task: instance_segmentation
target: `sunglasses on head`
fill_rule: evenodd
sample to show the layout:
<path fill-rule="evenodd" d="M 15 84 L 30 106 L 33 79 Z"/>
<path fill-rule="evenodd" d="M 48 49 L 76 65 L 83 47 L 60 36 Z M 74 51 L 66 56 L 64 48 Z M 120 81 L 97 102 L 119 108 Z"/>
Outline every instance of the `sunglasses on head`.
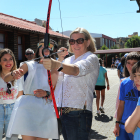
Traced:
<path fill-rule="evenodd" d="M 26 55 L 32 55 L 34 53 L 26 53 Z"/>
<path fill-rule="evenodd" d="M 77 40 L 71 39 L 69 40 L 69 44 L 72 45 L 76 44 L 74 43 L 77 42 L 77 44 L 83 44 L 84 40 L 88 40 L 87 39 L 79 38 Z"/>
<path fill-rule="evenodd" d="M 11 89 L 10 91 L 11 85 L 10 83 L 7 83 L 7 89 L 6 93 L 11 94 Z"/>

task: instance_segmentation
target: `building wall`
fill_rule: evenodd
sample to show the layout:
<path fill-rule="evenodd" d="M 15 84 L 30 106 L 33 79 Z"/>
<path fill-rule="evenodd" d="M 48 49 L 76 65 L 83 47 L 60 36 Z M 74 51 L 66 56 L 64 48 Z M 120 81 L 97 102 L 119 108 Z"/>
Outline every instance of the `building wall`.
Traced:
<path fill-rule="evenodd" d="M 14 46 L 13 48 L 14 42 L 14 32 L 7 32 L 7 37 L 6 35 L 7 40 L 6 38 L 7 42 L 6 40 L 7 45 L 6 46 L 12 50 L 14 53 Z"/>
<path fill-rule="evenodd" d="M 25 57 L 25 50 L 28 48 L 30 48 L 34 50 L 35 52 L 37 48 L 37 43 L 42 39 L 44 39 L 44 34 L 35 33 L 27 31 L 15 30 L 17 29 L 9 28 L 4 26 L 0 26 L 0 32 L 2 35 L 3 33 L 5 37 L 4 42 L 4 48 L 8 48 L 12 50 L 13 51 L 17 62 L 17 66 L 19 66 L 19 63 L 24 61 L 26 60 Z M 59 38 L 55 36 L 55 37 L 50 35 L 50 38 L 55 40 L 58 44 L 59 40 L 61 40 L 61 44 L 60 42 L 59 47 L 60 47 L 64 46 L 63 47 L 67 46 L 67 39 L 61 39 L 59 36 Z M 22 60 L 19 60 L 18 56 L 19 54 L 18 40 L 18 36 L 20 36 L 22 39 L 22 50 L 20 50 L 20 52 L 22 51 Z"/>
<path fill-rule="evenodd" d="M 95 38 L 96 42 L 96 46 L 98 50 L 101 49 L 102 46 L 105 45 L 110 49 L 110 48 L 116 44 L 115 40 L 108 37 L 109 38 L 104 37 L 106 38 L 103 37 L 101 38 Z"/>
<path fill-rule="evenodd" d="M 119 48 L 125 48 L 125 44 L 129 38 L 127 37 L 118 37 L 120 38 L 116 38 L 116 44 L 118 47 Z"/>
<path fill-rule="evenodd" d="M 13 49 L 14 54 L 18 64 L 18 41 L 17 43 L 18 39 L 18 35 L 16 30 L 15 29 L 13 33 L 14 37 L 13 35 L 14 40 L 13 44 L 14 43 L 12 47 L 9 49 Z M 9 37 L 9 39 L 10 39 L 10 38 Z"/>
<path fill-rule="evenodd" d="M 101 34 L 101 37 L 94 37 L 96 41 L 96 46 L 99 51 L 103 45 L 105 45 L 110 49 L 112 49 L 110 48 L 116 44 L 116 40 L 108 36 Z"/>
<path fill-rule="evenodd" d="M 97 50 L 100 49 L 101 45 L 100 38 L 95 38 L 96 42 L 96 46 Z"/>

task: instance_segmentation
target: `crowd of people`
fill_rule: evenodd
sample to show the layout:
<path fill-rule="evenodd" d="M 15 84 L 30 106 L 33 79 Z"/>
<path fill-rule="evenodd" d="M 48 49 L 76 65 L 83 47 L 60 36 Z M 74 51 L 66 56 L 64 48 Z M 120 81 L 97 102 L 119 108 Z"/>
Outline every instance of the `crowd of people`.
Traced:
<path fill-rule="evenodd" d="M 51 40 L 50 43 L 50 48 L 44 48 L 44 39 L 39 42 L 35 55 L 33 49 L 27 49 L 25 53 L 26 59 L 28 60 L 20 64 L 19 68 L 16 67 L 16 63 L 14 55 L 10 49 L 4 49 L 0 51 L 1 85 L 0 112 L 4 115 L 0 115 L 0 135 L 2 140 L 3 128 L 5 129 L 6 136 L 6 140 L 14 140 L 18 139 L 18 134 L 22 135 L 22 140 L 47 140 L 48 138 L 57 139 L 59 138 L 58 131 L 58 127 L 56 115 L 53 108 L 52 97 L 50 93 L 47 70 L 51 70 L 51 76 L 53 88 L 55 88 L 55 97 L 56 103 L 58 108 L 62 108 L 61 111 L 62 134 L 65 140 L 67 139 L 76 140 L 84 140 L 88 139 L 91 127 L 92 121 L 92 111 L 93 93 L 98 76 L 99 70 L 99 61 L 97 57 L 94 53 L 96 50 L 95 41 L 91 36 L 88 31 L 82 28 L 77 28 L 71 33 L 69 41 L 69 52 L 73 53 L 74 55 L 70 57 L 66 58 L 68 54 L 68 50 L 63 47 L 58 50 L 59 51 L 58 58 L 51 58 L 44 59 L 43 56 L 49 55 L 53 51 L 52 47 L 56 48 L 56 43 Z"/>
<path fill-rule="evenodd" d="M 105 112 L 103 106 L 105 99 L 105 89 L 109 90 L 110 88 L 109 81 L 106 68 L 102 66 L 102 59 L 98 58 L 94 53 L 96 49 L 95 41 L 87 30 L 83 28 L 77 28 L 71 32 L 69 42 L 69 49 L 62 47 L 58 50 L 58 56 L 53 56 L 50 58 L 43 58 L 57 51 L 57 44 L 54 40 L 50 40 L 49 46 L 45 49 L 44 44 L 44 39 L 39 42 L 35 54 L 32 49 L 28 48 L 25 52 L 26 61 L 22 62 L 18 69 L 13 52 L 7 48 L 0 50 L 0 125 L 0 138 L 1 140 L 4 132 L 6 133 L 6 140 L 18 140 L 18 134 L 22 135 L 22 140 L 48 140 L 48 138 L 55 140 L 59 140 L 58 121 L 57 114 L 55 109 L 58 109 L 62 126 L 61 132 L 63 136 L 64 140 L 88 140 L 92 124 L 92 106 L 94 97 L 93 92 L 96 92 L 97 116 Z M 139 132 L 140 130 L 140 98 L 139 100 L 140 92 L 140 54 L 136 52 L 131 52 L 123 56 L 120 63 L 117 55 L 115 61 L 113 57 L 111 68 L 117 67 L 117 73 L 120 80 L 120 84 L 116 101 L 116 111 L 115 115 L 116 121 L 115 127 L 113 131 L 116 137 L 116 140 L 138 140 L 140 136 Z M 69 52 L 74 54 L 71 56 L 67 57 Z M 100 97 L 101 93 L 101 105 L 99 108 Z M 54 91 L 55 98 L 53 98 L 53 89 Z M 57 107 L 55 106 L 55 100 Z"/>

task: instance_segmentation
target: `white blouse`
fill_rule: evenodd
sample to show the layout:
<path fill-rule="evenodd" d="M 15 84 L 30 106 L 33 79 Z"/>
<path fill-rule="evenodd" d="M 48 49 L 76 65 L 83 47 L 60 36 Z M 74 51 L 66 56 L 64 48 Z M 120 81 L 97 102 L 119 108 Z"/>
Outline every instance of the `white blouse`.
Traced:
<path fill-rule="evenodd" d="M 58 108 L 59 107 L 65 107 L 78 108 L 83 109 L 85 102 L 87 106 L 86 109 L 92 111 L 93 95 L 93 90 L 94 92 L 96 82 L 98 77 L 99 71 L 99 62 L 97 56 L 91 52 L 86 52 L 86 53 L 76 59 L 74 55 L 64 60 L 64 63 L 69 64 L 74 64 L 78 66 L 79 68 L 79 74 L 76 76 L 75 76 L 64 74 L 61 72 L 59 72 L 59 75 L 57 83 L 55 90 L 55 96 Z"/>

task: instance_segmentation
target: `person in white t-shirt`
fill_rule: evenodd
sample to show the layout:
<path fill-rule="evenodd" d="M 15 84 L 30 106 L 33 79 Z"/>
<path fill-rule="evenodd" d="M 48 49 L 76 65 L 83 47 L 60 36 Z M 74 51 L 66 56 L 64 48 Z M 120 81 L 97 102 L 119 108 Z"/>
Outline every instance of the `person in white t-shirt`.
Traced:
<path fill-rule="evenodd" d="M 18 94 L 18 85 L 16 80 L 14 80 L 8 83 L 4 82 L 4 76 L 11 71 L 15 70 L 16 68 L 16 62 L 15 57 L 13 53 L 10 49 L 2 49 L 0 52 L 0 139 L 2 139 L 3 131 L 3 127 L 6 134 L 7 130 L 7 129 L 11 115 L 12 109 L 13 111 L 14 104 Z M 6 138 L 6 140 L 16 140 L 18 139 L 18 135 L 14 135 L 10 138 Z"/>
<path fill-rule="evenodd" d="M 93 54 L 96 50 L 95 43 L 94 39 L 91 36 L 88 31 L 83 28 L 77 28 L 70 34 L 69 45 L 69 51 L 73 53 L 74 53 L 74 55 L 65 59 L 64 61 L 64 58 L 67 54 L 67 49 L 63 47 L 57 51 L 64 50 L 64 52 L 58 54 L 59 58 L 58 60 L 50 59 L 44 59 L 43 62 L 45 68 L 54 71 L 56 70 L 61 71 L 59 73 L 56 71 L 52 77 L 58 77 L 58 78 L 55 90 L 55 96 L 58 108 L 62 106 L 62 113 L 61 117 L 62 123 L 62 132 L 64 139 L 65 140 L 88 140 L 88 137 L 91 129 L 92 119 L 92 109 L 93 97 L 93 93 L 98 76 L 99 72 L 99 62 L 97 56 Z"/>

